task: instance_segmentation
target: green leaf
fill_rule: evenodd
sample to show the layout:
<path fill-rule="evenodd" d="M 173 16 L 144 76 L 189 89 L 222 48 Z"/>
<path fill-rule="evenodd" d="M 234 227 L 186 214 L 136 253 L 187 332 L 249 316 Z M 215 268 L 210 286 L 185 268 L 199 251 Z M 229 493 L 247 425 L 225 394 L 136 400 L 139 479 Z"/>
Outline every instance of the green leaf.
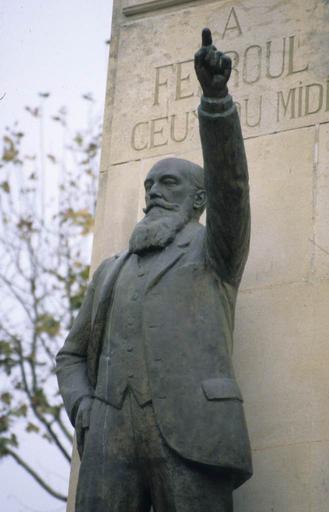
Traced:
<path fill-rule="evenodd" d="M 87 148 L 87 152 L 90 153 L 95 153 L 98 149 L 99 146 L 98 145 L 94 143 L 90 143 Z"/>
<path fill-rule="evenodd" d="M 79 273 L 79 275 L 84 281 L 88 281 L 89 277 L 90 269 L 90 265 L 86 265 L 83 270 L 82 269 Z"/>
<path fill-rule="evenodd" d="M 10 444 L 14 447 L 18 447 L 18 443 L 17 436 L 13 433 L 12 435 L 11 433 L 10 440 Z"/>
<path fill-rule="evenodd" d="M 57 162 L 57 160 L 55 156 L 51 154 L 47 154 L 47 158 L 54 164 L 58 163 Z"/>
<path fill-rule="evenodd" d="M 33 230 L 33 221 L 28 218 L 20 218 L 19 222 L 17 223 L 17 227 L 18 227 L 20 231 L 27 232 L 32 232 Z"/>
<path fill-rule="evenodd" d="M 30 433 L 35 432 L 33 433 L 38 433 L 40 430 L 38 426 L 31 422 L 29 422 L 26 427 L 26 429 L 25 427 L 26 432 Z"/>
<path fill-rule="evenodd" d="M 20 417 L 26 417 L 28 409 L 27 405 L 25 404 L 23 404 L 17 408 L 13 413 L 15 416 Z"/>
<path fill-rule="evenodd" d="M 10 193 L 10 186 L 8 181 L 4 181 L 0 184 L 0 188 L 6 193 Z"/>
<path fill-rule="evenodd" d="M 72 310 L 76 310 L 80 309 L 81 306 L 84 298 L 84 293 L 79 293 L 74 295 L 73 295 L 69 298 L 71 311 Z"/>
<path fill-rule="evenodd" d="M 9 392 L 5 392 L 0 395 L 0 400 L 7 405 L 10 405 L 12 401 L 12 396 Z"/>
<path fill-rule="evenodd" d="M 89 212 L 87 208 L 76 210 L 69 208 L 62 214 L 63 222 L 70 221 L 74 225 L 82 227 L 81 235 L 87 235 L 92 232 L 94 225 L 94 219 L 93 215 Z"/>
<path fill-rule="evenodd" d="M 81 146 L 83 143 L 83 138 L 81 134 L 79 133 L 78 132 L 74 139 L 75 143 L 79 146 Z"/>
<path fill-rule="evenodd" d="M 4 437 L 0 437 L 0 458 L 2 458 L 8 455 L 8 452 L 7 447 L 9 443 L 8 440 L 9 442 L 8 438 Z"/>
<path fill-rule="evenodd" d="M 3 161 L 7 162 L 14 161 L 18 155 L 18 151 L 13 140 L 8 136 L 7 135 L 3 137 L 4 143 L 4 145 L 2 157 Z"/>
<path fill-rule="evenodd" d="M 32 402 L 34 406 L 38 407 L 45 408 L 49 406 L 48 402 L 43 390 L 43 389 L 38 388 L 32 397 Z"/>
<path fill-rule="evenodd" d="M 47 313 L 44 313 L 37 318 L 35 330 L 37 334 L 45 333 L 49 335 L 50 337 L 54 337 L 58 335 L 60 330 L 60 324 L 58 320 L 57 320 L 51 315 Z"/>
<path fill-rule="evenodd" d="M 9 342 L 4 340 L 0 340 L 0 355 L 9 356 L 11 355 L 13 351 L 10 343 Z"/>
<path fill-rule="evenodd" d="M 1 416 L 0 417 L 0 433 L 7 432 L 9 428 L 9 419 L 8 415 L 3 415 Z"/>

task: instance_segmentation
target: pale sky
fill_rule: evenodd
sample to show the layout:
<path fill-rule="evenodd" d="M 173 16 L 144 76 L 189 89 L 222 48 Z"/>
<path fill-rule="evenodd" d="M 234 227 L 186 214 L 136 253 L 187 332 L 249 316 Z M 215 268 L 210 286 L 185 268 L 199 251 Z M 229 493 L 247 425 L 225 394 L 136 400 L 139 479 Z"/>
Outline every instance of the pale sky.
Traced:
<path fill-rule="evenodd" d="M 110 38 L 112 0 L 0 0 L 0 97 L 5 95 L 0 104 L 0 130 L 1 136 L 5 126 L 17 120 L 25 132 L 32 131 L 30 116 L 24 114 L 25 105 L 33 106 L 38 103 L 38 92 L 50 92 L 51 96 L 46 104 L 51 113 L 63 105 L 68 107 L 73 128 L 78 130 L 86 119 L 86 111 L 81 108 L 81 95 L 90 92 L 97 101 L 96 110 L 103 113 L 108 53 L 108 46 L 104 42 Z M 64 512 L 65 506 L 58 501 L 50 497 L 20 468 L 10 460 L 0 461 L 0 512 Z M 68 469 L 60 457 L 53 451 L 46 452 L 40 450 L 37 436 L 32 434 L 27 437 L 23 453 L 29 458 L 29 462 L 41 468 L 61 492 L 65 490 L 68 479 Z M 56 146 L 56 140 L 51 140 L 52 132 L 47 134 L 51 145 Z"/>

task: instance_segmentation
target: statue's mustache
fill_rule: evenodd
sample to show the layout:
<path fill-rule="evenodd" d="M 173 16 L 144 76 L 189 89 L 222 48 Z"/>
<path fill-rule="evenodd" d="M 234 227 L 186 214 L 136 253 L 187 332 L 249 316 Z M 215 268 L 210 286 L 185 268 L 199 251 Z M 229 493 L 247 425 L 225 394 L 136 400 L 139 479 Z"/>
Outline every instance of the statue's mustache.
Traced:
<path fill-rule="evenodd" d="M 151 200 L 143 210 L 143 211 L 146 215 L 153 207 L 159 207 L 168 210 L 174 211 L 178 211 L 180 207 L 179 205 L 174 203 L 170 203 L 161 199 L 156 199 L 158 200 Z"/>

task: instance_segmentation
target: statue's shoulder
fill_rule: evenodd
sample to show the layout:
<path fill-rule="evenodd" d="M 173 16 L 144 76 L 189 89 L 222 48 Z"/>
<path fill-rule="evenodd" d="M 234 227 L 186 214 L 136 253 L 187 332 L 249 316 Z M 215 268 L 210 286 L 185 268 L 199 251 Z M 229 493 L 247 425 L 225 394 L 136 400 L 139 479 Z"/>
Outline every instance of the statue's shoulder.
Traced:
<path fill-rule="evenodd" d="M 96 270 L 93 275 L 93 281 L 96 285 L 98 281 L 102 281 L 108 273 L 111 273 L 112 269 L 120 269 L 122 265 L 126 259 L 129 255 L 129 251 L 125 251 L 114 255 L 103 260 Z"/>
<path fill-rule="evenodd" d="M 94 282 L 98 281 L 98 280 L 102 274 L 106 273 L 116 261 L 117 261 L 121 254 L 117 254 L 110 257 L 105 258 L 98 266 L 93 274 L 93 280 Z"/>

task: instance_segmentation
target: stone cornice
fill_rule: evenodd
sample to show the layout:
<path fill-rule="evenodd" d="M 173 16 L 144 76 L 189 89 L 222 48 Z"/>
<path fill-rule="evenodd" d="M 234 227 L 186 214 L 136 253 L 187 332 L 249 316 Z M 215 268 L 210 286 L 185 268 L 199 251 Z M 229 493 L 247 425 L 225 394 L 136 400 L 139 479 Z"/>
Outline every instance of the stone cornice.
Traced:
<path fill-rule="evenodd" d="M 196 0 L 149 0 L 139 4 L 123 7 L 123 14 L 126 16 L 131 16 L 159 10 L 164 8 L 171 7 L 182 4 L 187 3 L 192 3 Z"/>

